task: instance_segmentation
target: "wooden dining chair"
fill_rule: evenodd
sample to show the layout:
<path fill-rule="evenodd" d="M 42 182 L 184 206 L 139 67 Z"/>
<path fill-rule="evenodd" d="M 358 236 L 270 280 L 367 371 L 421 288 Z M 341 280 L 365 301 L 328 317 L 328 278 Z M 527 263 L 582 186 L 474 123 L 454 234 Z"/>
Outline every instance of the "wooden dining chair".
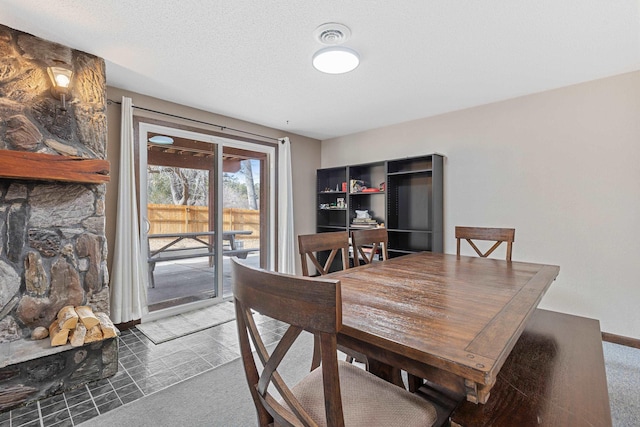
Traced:
<path fill-rule="evenodd" d="M 342 258 L 342 268 L 345 269 L 349 267 L 348 250 L 349 252 L 349 237 L 347 232 L 329 232 L 306 235 L 298 235 L 298 242 L 299 252 L 301 259 L 302 271 L 304 276 L 310 276 L 307 259 L 309 259 L 320 275 L 328 274 L 331 266 L 337 254 L 340 253 Z M 317 252 L 330 251 L 323 266 L 318 259 Z"/>
<path fill-rule="evenodd" d="M 349 269 L 349 260 L 348 256 L 349 246 L 348 232 L 328 232 L 322 233 L 298 236 L 298 245 L 301 258 L 302 270 L 304 276 L 310 276 L 307 259 L 311 260 L 317 271 L 321 275 L 328 274 L 331 266 L 338 252 L 342 258 L 342 269 Z M 347 355 L 346 360 L 351 363 L 355 360 L 362 363 L 367 364 L 366 356 L 338 344 L 338 349 Z M 319 366 L 321 357 L 319 349 L 319 344 L 318 337 L 315 337 L 314 355 L 311 368 L 314 369 Z M 327 259 L 323 266 L 319 261 L 317 254 L 324 251 L 330 251 Z"/>
<path fill-rule="evenodd" d="M 457 255 L 460 256 L 460 248 L 462 239 L 466 240 L 480 257 L 487 257 L 494 252 L 495 249 L 505 242 L 507 246 L 506 251 L 506 261 L 512 261 L 512 247 L 515 237 L 515 228 L 496 228 L 470 227 L 455 226 L 455 235 L 457 242 Z M 475 240 L 490 241 L 496 242 L 487 251 L 482 252 L 473 241 Z"/>
<path fill-rule="evenodd" d="M 379 251 L 383 260 L 388 259 L 388 233 L 386 228 L 377 228 L 373 229 L 354 230 L 351 234 L 352 238 L 352 244 L 354 255 L 354 265 L 359 266 L 361 261 L 365 264 L 370 264 L 375 258 L 375 256 Z"/>
<path fill-rule="evenodd" d="M 342 326 L 340 281 L 293 276 L 251 268 L 232 260 L 233 288 L 240 348 L 246 378 L 257 412 L 259 426 L 350 426 L 397 425 L 405 427 L 416 426 L 433 426 L 438 414 L 433 404 L 421 397 L 385 381 L 354 365 L 337 360 L 337 335 Z M 322 364 L 293 386 L 285 381 L 286 376 L 281 362 L 303 330 L 320 336 Z M 271 352 L 265 345 L 261 333 L 272 334 L 258 328 L 254 319 L 254 312 L 275 319 L 290 325 Z M 252 354 L 252 343 L 258 356 Z"/>

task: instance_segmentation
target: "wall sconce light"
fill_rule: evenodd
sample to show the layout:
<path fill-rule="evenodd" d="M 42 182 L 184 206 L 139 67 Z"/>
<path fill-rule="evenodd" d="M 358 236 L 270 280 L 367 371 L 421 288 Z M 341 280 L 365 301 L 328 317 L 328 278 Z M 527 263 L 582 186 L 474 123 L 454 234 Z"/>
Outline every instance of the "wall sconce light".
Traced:
<path fill-rule="evenodd" d="M 69 94 L 69 89 L 73 72 L 72 70 L 62 67 L 55 66 L 57 67 L 48 67 L 48 73 L 52 81 L 52 85 L 51 92 L 54 97 L 62 101 L 62 110 L 66 110 L 66 99 Z"/>

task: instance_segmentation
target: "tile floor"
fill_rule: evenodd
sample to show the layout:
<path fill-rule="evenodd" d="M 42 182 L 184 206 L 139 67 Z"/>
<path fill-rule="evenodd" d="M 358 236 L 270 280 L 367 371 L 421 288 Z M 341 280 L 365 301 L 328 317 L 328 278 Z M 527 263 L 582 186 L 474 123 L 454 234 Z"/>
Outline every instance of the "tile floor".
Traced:
<path fill-rule="evenodd" d="M 50 397 L 11 411 L 0 414 L 0 427 L 55 427 L 76 426 L 87 420 L 131 402 L 233 360 L 239 357 L 236 324 L 234 320 L 199 332 L 156 345 L 135 328 L 123 331 L 119 341 L 119 371 L 112 377 L 91 383 L 63 394 Z M 268 318 L 257 319 L 259 327 L 273 332 L 273 342 L 279 339 L 285 331 L 281 323 Z"/>

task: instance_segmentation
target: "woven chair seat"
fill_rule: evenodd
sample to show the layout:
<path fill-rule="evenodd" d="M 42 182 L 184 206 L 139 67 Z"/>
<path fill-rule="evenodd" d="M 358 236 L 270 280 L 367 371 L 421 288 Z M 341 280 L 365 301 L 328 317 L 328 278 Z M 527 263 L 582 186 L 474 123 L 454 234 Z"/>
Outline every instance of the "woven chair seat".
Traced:
<path fill-rule="evenodd" d="M 345 427 L 397 426 L 404 427 L 431 426 L 435 423 L 437 415 L 436 410 L 432 404 L 424 399 L 401 388 L 393 385 L 358 367 L 340 360 L 338 363 Z M 326 426 L 325 407 L 321 369 L 317 368 L 308 375 L 291 389 L 293 393 L 314 421 L 320 426 Z"/>

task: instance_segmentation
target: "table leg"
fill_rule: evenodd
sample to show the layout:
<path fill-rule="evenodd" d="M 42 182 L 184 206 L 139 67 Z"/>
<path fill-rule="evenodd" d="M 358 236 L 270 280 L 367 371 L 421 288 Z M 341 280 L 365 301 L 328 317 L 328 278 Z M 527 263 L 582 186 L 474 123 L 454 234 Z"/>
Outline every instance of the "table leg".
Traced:
<path fill-rule="evenodd" d="M 417 391 L 424 384 L 424 380 L 422 378 L 415 376 L 411 374 L 408 374 L 408 387 L 409 391 L 413 393 Z"/>
<path fill-rule="evenodd" d="M 379 377 L 387 381 L 400 387 L 405 388 L 404 382 L 403 382 L 400 369 L 389 365 L 371 358 L 368 358 L 368 363 L 369 371 Z"/>

